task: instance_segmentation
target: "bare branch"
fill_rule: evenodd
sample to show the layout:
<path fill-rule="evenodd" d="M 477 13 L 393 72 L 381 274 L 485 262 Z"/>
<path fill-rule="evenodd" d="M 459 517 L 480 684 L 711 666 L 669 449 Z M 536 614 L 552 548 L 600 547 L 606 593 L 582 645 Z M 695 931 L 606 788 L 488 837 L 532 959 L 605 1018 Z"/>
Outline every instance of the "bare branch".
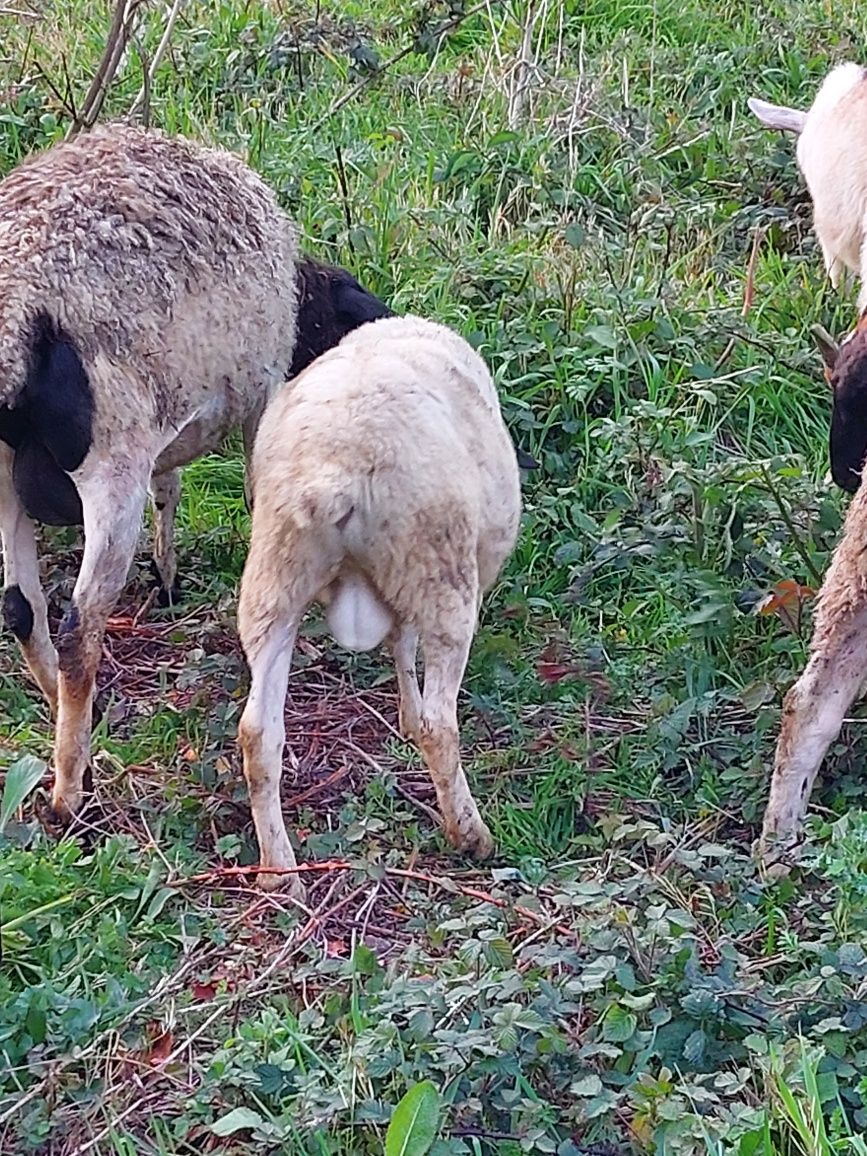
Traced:
<path fill-rule="evenodd" d="M 71 139 L 83 129 L 91 127 L 97 120 L 107 92 L 116 74 L 122 55 L 129 42 L 138 11 L 145 0 L 118 0 L 116 5 L 103 54 L 84 101 L 67 134 L 67 139 Z"/>
<path fill-rule="evenodd" d="M 142 110 L 142 117 L 146 124 L 149 117 L 149 101 L 156 73 L 161 63 L 169 44 L 177 18 L 185 0 L 174 0 L 166 24 L 163 34 L 149 67 L 144 76 L 142 86 L 130 110 L 131 117 Z"/>

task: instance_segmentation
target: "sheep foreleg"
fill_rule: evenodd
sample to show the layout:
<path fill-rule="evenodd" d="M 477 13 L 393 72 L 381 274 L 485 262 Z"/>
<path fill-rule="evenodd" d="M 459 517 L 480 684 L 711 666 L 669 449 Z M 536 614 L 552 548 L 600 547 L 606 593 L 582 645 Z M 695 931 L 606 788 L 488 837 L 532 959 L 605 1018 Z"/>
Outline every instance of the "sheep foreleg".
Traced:
<path fill-rule="evenodd" d="M 177 559 L 174 540 L 176 512 L 180 499 L 180 472 L 176 469 L 151 478 L 150 491 L 154 515 L 153 569 L 159 585 L 160 593 L 159 600 L 161 605 L 167 606 L 176 603 L 181 595 L 177 579 Z"/>
<path fill-rule="evenodd" d="M 106 621 L 124 586 L 134 556 L 145 504 L 148 469 L 138 470 L 130 463 L 120 474 L 115 463 L 86 471 L 76 480 L 83 506 L 85 547 L 70 606 L 58 631 L 59 676 L 58 685 L 58 716 L 54 752 L 55 784 L 51 800 L 56 816 L 66 820 L 82 806 L 85 773 L 89 765 L 93 698 Z"/>
<path fill-rule="evenodd" d="M 829 630 L 823 631 L 820 643 L 816 644 L 804 672 L 785 697 L 781 728 L 776 750 L 774 771 L 758 849 L 760 858 L 768 866 L 780 862 L 774 869 L 777 874 L 785 872 L 785 860 L 795 855 L 815 778 L 828 748 L 838 735 L 845 715 L 859 692 L 867 674 L 867 610 L 862 610 L 837 624 L 831 617 Z"/>

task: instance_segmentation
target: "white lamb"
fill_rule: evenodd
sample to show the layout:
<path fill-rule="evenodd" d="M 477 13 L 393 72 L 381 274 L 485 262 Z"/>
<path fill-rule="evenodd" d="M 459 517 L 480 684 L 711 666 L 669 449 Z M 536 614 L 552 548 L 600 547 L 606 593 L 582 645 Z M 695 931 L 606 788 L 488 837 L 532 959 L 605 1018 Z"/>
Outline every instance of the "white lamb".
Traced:
<path fill-rule="evenodd" d="M 519 470 L 514 447 L 501 416 L 495 387 L 483 361 L 462 338 L 443 326 L 413 317 L 377 320 L 352 333 L 319 358 L 269 404 L 259 426 L 252 461 L 253 518 L 251 544 L 241 584 L 238 627 L 251 672 L 251 689 L 238 732 L 260 851 L 260 884 L 269 889 L 281 884 L 281 873 L 297 866 L 281 813 L 280 788 L 285 704 L 292 651 L 301 619 L 311 602 L 322 602 L 333 637 L 349 650 L 369 650 L 388 639 L 395 660 L 400 699 L 400 729 L 418 745 L 434 782 L 448 840 L 455 846 L 486 857 L 494 846 L 468 785 L 460 762 L 457 699 L 476 626 L 482 596 L 492 585 L 515 544 L 520 518 Z M 416 678 L 416 652 L 420 640 L 425 669 L 423 694 Z M 287 885 L 298 894 L 302 889 L 294 876 Z"/>
<path fill-rule="evenodd" d="M 747 101 L 751 110 L 766 127 L 798 133 L 797 159 L 812 199 L 814 226 L 831 284 L 836 288 L 848 270 L 861 277 L 858 312 L 867 308 L 867 251 L 864 243 L 867 232 L 867 70 L 850 61 L 835 67 L 825 79 L 808 111 L 770 104 L 757 98 Z"/>

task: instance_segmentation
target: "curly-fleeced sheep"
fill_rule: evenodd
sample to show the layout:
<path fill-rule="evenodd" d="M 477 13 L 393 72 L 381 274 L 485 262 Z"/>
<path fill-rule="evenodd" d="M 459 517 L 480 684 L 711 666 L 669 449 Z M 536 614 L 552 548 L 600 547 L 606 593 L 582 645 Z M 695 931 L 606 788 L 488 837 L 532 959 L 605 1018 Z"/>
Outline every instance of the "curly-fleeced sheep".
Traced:
<path fill-rule="evenodd" d="M 149 486 L 155 506 L 155 563 L 166 588 L 174 584 L 173 521 L 179 493 L 178 469 L 218 445 L 238 425 L 249 455 L 260 415 L 279 384 L 357 325 L 391 312 L 344 272 L 298 258 L 295 229 L 267 186 L 239 157 L 157 132 L 113 123 L 63 143 L 25 162 L 0 182 L 0 519 L 5 568 L 4 616 L 22 646 L 28 666 L 56 715 L 54 810 L 65 818 L 79 808 L 89 756 L 93 689 L 106 619 L 121 590 L 132 561 Z M 40 586 L 33 520 L 84 526 L 85 548 L 70 607 L 60 625 L 56 652 L 49 637 L 46 602 Z"/>
<path fill-rule="evenodd" d="M 808 111 L 770 104 L 755 97 L 747 101 L 751 110 L 766 127 L 798 133 L 797 159 L 812 199 L 814 228 L 832 284 L 836 289 L 847 270 L 860 276 L 859 313 L 867 307 L 867 250 L 864 245 L 867 232 L 867 70 L 853 62 L 837 65 L 826 77 Z"/>
<path fill-rule="evenodd" d="M 238 732 L 259 846 L 262 885 L 278 886 L 281 872 L 296 866 L 280 807 L 281 757 L 285 739 L 284 709 L 292 651 L 302 616 L 313 601 L 323 602 L 333 637 L 348 649 L 370 650 L 388 638 L 396 662 L 402 732 L 417 743 L 432 776 L 448 839 L 456 846 L 486 856 L 494 845 L 468 787 L 460 760 L 457 699 L 476 626 L 480 603 L 514 546 L 521 514 L 517 456 L 501 415 L 495 388 L 484 362 L 460 336 L 440 325 L 409 316 L 377 321 L 347 336 L 272 400 L 261 421 L 252 460 L 253 515 L 251 545 L 241 584 L 238 627 L 251 672 L 251 689 Z M 416 678 L 416 652 L 420 640 L 425 669 L 423 694 Z"/>

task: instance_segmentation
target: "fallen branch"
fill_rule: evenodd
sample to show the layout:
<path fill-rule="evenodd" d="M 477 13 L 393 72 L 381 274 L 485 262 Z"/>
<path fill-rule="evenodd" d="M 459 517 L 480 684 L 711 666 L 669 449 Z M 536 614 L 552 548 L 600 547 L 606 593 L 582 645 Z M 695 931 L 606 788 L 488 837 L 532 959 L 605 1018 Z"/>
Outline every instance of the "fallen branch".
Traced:
<path fill-rule="evenodd" d="M 130 110 L 130 116 L 134 115 L 143 109 L 143 120 L 147 122 L 149 115 L 149 101 L 156 74 L 168 47 L 178 15 L 185 0 L 174 0 L 163 34 L 152 60 L 144 75 L 142 86 Z"/>

